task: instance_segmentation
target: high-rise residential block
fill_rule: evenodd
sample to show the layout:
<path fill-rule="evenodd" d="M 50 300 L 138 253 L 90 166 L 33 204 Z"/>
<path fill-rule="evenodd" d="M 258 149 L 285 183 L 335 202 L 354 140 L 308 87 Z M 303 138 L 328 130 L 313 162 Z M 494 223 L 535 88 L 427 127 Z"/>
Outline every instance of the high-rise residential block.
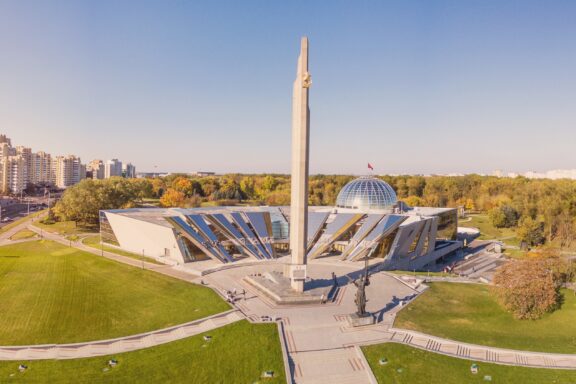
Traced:
<path fill-rule="evenodd" d="M 129 163 L 125 163 L 122 167 L 123 169 L 122 173 L 123 177 L 128 178 L 136 178 L 136 168 L 133 164 Z"/>
<path fill-rule="evenodd" d="M 80 182 L 85 176 L 86 170 L 85 166 L 81 164 L 81 160 L 79 157 L 72 155 L 66 156 L 57 156 L 53 165 L 55 178 L 54 184 L 59 188 L 66 188 Z"/>
<path fill-rule="evenodd" d="M 51 173 L 52 167 L 52 159 L 51 155 L 45 152 L 40 151 L 36 153 L 32 153 L 31 158 L 31 174 L 29 174 L 29 182 L 36 184 L 50 184 L 54 177 Z"/>
<path fill-rule="evenodd" d="M 87 171 L 91 176 L 92 179 L 104 179 L 105 177 L 105 166 L 102 160 L 95 159 L 97 160 L 92 160 L 87 166 Z"/>
<path fill-rule="evenodd" d="M 107 179 L 111 177 L 118 176 L 122 176 L 122 162 L 117 159 L 111 159 L 106 162 L 104 169 L 105 176 L 103 176 Z"/>

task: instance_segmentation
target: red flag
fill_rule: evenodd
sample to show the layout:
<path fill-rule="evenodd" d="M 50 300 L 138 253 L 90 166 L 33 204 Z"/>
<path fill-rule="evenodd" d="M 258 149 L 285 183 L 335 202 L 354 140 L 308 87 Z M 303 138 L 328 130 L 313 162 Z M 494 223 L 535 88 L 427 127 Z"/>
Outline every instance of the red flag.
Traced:
<path fill-rule="evenodd" d="M 369 163 L 368 164 L 368 168 L 373 171 L 374 170 L 373 166 Z"/>

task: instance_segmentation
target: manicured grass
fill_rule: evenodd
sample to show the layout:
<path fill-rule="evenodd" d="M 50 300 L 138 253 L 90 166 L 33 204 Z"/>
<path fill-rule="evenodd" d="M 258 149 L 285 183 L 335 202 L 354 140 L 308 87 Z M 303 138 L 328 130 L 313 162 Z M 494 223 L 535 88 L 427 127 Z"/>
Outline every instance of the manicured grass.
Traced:
<path fill-rule="evenodd" d="M 478 362 L 479 370 L 477 374 L 471 374 L 470 367 L 474 362 L 424 351 L 400 344 L 387 343 L 378 345 L 363 347 L 364 353 L 379 383 L 384 384 L 392 383 L 397 384 L 442 384 L 487 383 L 484 379 L 485 376 L 492 376 L 492 383 L 521 384 L 537 384 L 546 383 L 567 384 L 576 382 L 576 371 L 564 370 L 541 369 L 509 366 Z M 385 365 L 379 364 L 380 358 L 386 358 L 389 362 Z"/>
<path fill-rule="evenodd" d="M 495 239 L 504 241 L 507 244 L 514 245 L 518 245 L 518 240 L 514 228 L 497 228 L 493 226 L 488 215 L 485 214 L 476 215 L 470 216 L 471 221 L 464 221 L 459 223 L 459 226 L 466 227 L 471 227 L 478 228 L 481 232 L 479 239 L 486 240 L 490 240 Z"/>
<path fill-rule="evenodd" d="M 0 247 L 0 345 L 15 345 L 49 343 L 68 343 L 119 337 L 167 327 L 190 321 L 227 310 L 229 306 L 211 289 L 195 285 L 150 271 L 132 267 L 50 241 L 39 240 Z"/>
<path fill-rule="evenodd" d="M 564 291 L 564 301 L 562 308 L 535 321 L 525 320 L 516 320 L 497 303 L 488 286 L 476 284 L 438 283 L 431 283 L 429 289 L 399 313 L 395 323 L 395 327 L 414 330 L 446 338 L 477 344 L 522 350 L 561 353 L 576 353 L 576 298 L 572 291 Z"/>
<path fill-rule="evenodd" d="M 45 213 L 48 210 L 43 210 L 36 212 L 16 220 L 5 225 L 1 228 L 0 229 L 0 234 L 10 230 L 11 229 L 19 225 L 28 220 L 39 216 Z"/>
<path fill-rule="evenodd" d="M 139 260 L 142 260 L 142 255 L 140 255 L 113 247 L 106 245 L 100 245 L 100 235 L 95 235 L 93 236 L 88 236 L 83 239 L 82 242 L 85 245 L 99 250 L 103 249 L 104 251 L 109 252 Z M 150 257 L 143 257 L 146 262 L 157 264 L 162 266 L 163 264 Z"/>
<path fill-rule="evenodd" d="M 32 382 L 55 383 L 190 383 L 198 384 L 209 383 L 285 383 L 283 363 L 276 324 L 253 325 L 244 320 L 206 333 L 212 336 L 212 340 L 206 343 L 200 335 L 147 349 L 110 356 L 70 360 L 51 360 L 22 362 L 16 361 L 0 361 L 0 382 L 19 383 Z M 274 379 L 259 379 L 263 371 L 274 370 Z M 107 362 L 111 358 L 118 359 L 118 365 L 104 372 Z M 28 370 L 23 373 L 18 372 L 17 366 L 22 363 L 28 365 Z"/>
<path fill-rule="evenodd" d="M 17 232 L 9 238 L 12 240 L 21 240 L 30 239 L 38 236 L 36 233 L 32 231 L 27 229 L 24 229 Z"/>
<path fill-rule="evenodd" d="M 97 226 L 90 227 L 82 226 L 72 221 L 68 221 L 56 222 L 52 224 L 45 224 L 38 221 L 33 224 L 33 225 L 44 230 L 48 232 L 55 233 L 66 236 L 97 232 Z"/>
<path fill-rule="evenodd" d="M 488 215 L 486 214 L 470 215 L 470 221 L 466 220 L 459 223 L 459 226 L 464 227 L 470 227 L 479 228 L 480 232 L 479 240 L 498 240 L 509 246 L 519 246 L 519 242 L 514 228 L 498 228 L 494 227 Z M 508 256 L 514 258 L 520 258 L 525 256 L 526 252 L 519 249 L 507 248 L 504 253 Z"/>

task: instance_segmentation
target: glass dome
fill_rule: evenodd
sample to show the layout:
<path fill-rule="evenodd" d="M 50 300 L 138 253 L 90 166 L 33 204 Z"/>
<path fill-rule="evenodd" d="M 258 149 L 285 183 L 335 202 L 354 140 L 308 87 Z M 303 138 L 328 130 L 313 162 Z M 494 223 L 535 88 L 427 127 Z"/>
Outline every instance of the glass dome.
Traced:
<path fill-rule="evenodd" d="M 391 209 L 397 202 L 397 197 L 395 192 L 391 186 L 382 180 L 372 177 L 361 177 L 350 182 L 342 188 L 337 197 L 336 206 L 342 208 L 352 208 L 364 210 L 371 209 Z"/>

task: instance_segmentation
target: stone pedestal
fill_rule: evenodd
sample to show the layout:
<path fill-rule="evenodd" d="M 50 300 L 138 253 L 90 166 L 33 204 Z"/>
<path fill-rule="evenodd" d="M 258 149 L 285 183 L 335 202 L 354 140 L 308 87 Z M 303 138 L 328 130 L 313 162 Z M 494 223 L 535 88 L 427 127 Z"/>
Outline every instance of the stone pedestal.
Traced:
<path fill-rule="evenodd" d="M 363 316 L 360 316 L 356 313 L 353 314 L 347 316 L 347 321 L 349 325 L 349 326 L 354 327 L 364 326 L 368 325 L 372 325 L 375 323 L 375 319 L 372 313 L 367 313 Z"/>
<path fill-rule="evenodd" d="M 279 272 L 268 272 L 260 275 L 248 276 L 243 279 L 252 286 L 261 294 L 273 301 L 277 305 L 316 304 L 320 304 L 324 301 L 328 300 L 328 296 L 331 287 L 321 287 L 309 289 L 305 291 L 300 291 L 292 288 L 293 282 L 291 278 Z M 304 284 L 304 280 L 299 280 L 302 284 L 302 289 Z"/>

